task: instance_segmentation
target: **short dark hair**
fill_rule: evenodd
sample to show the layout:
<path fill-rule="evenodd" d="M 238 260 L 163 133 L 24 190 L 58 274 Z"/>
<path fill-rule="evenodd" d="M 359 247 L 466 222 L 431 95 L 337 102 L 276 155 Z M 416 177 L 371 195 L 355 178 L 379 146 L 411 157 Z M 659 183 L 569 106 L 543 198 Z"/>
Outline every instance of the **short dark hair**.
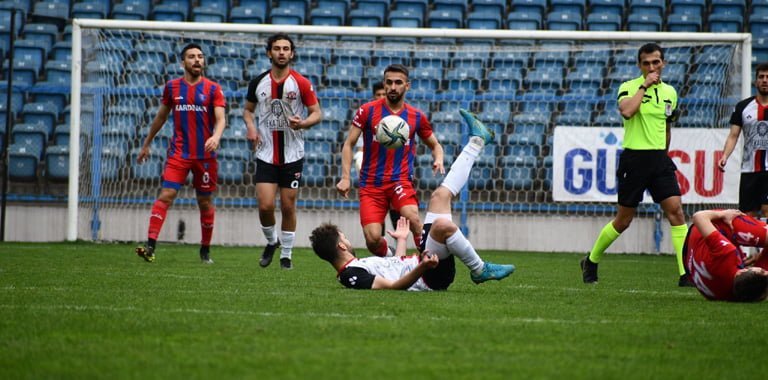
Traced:
<path fill-rule="evenodd" d="M 763 274 L 751 271 L 745 271 L 736 275 L 734 279 L 733 291 L 736 301 L 741 302 L 755 302 L 764 300 L 768 294 L 768 276 Z"/>
<path fill-rule="evenodd" d="M 278 33 L 271 36 L 267 39 L 266 50 L 267 52 L 271 50 L 274 43 L 275 42 L 279 40 L 287 40 L 290 44 L 291 50 L 295 52 L 295 46 L 293 41 L 287 34 L 283 33 Z"/>
<path fill-rule="evenodd" d="M 189 43 L 182 49 L 181 54 L 181 59 L 183 60 L 185 57 L 186 52 L 191 49 L 197 49 L 204 53 L 202 48 L 199 44 L 193 43 Z"/>
<path fill-rule="evenodd" d="M 312 231 L 309 238 L 313 249 L 317 256 L 326 261 L 332 264 L 337 256 L 337 246 L 340 239 L 340 230 L 336 225 L 329 223 L 323 223 Z"/>
<path fill-rule="evenodd" d="M 407 67 L 401 64 L 391 64 L 386 67 L 384 71 L 384 76 L 388 72 L 398 72 L 403 73 L 407 78 L 409 75 L 409 71 Z"/>
<path fill-rule="evenodd" d="M 663 61 L 664 59 L 664 52 L 663 48 L 659 45 L 655 43 L 648 43 L 641 46 L 638 51 L 638 62 L 640 62 L 641 56 L 643 54 L 650 54 L 656 51 L 660 51 L 660 57 Z"/>
<path fill-rule="evenodd" d="M 764 62 L 759 64 L 755 67 L 755 74 L 756 80 L 758 73 L 762 71 L 768 71 L 768 62 Z"/>
<path fill-rule="evenodd" d="M 382 81 L 377 81 L 373 83 L 372 88 L 372 95 L 375 95 L 377 91 L 384 89 L 384 85 Z"/>

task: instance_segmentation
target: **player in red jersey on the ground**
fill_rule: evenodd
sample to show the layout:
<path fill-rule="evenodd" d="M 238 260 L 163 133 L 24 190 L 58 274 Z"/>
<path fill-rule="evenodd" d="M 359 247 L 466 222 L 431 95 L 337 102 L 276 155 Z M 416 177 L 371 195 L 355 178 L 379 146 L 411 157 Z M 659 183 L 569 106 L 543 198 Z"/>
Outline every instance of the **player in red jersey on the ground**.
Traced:
<path fill-rule="evenodd" d="M 161 104 L 151 126 L 137 159 L 138 163 L 142 163 L 149 157 L 151 142 L 165 123 L 169 115 L 173 116 L 174 133 L 167 152 L 167 159 L 162 177 L 162 188 L 158 197 L 152 207 L 149 222 L 147 245 L 136 248 L 136 253 L 147 261 L 152 262 L 155 258 L 156 241 L 166 218 L 167 212 L 175 199 L 189 172 L 193 172 L 193 185 L 196 189 L 202 233 L 200 256 L 203 263 L 211 264 L 210 253 L 210 245 L 214 222 L 214 209 L 212 196 L 217 186 L 217 172 L 218 166 L 215 152 L 219 146 L 220 139 L 226 125 L 226 117 L 225 113 L 226 101 L 220 85 L 204 77 L 205 57 L 201 47 L 196 44 L 188 44 L 181 51 L 181 62 L 185 76 L 168 81 L 164 88 Z"/>
<path fill-rule="evenodd" d="M 768 295 L 768 254 L 765 249 L 767 238 L 768 228 L 765 223 L 736 210 L 704 210 L 693 214 L 693 223 L 686 239 L 684 252 L 686 269 L 691 280 L 706 299 L 745 302 L 763 301 Z M 738 246 L 751 246 L 763 248 L 750 264 L 745 260 L 745 256 Z"/>
<path fill-rule="evenodd" d="M 337 190 L 346 199 L 351 188 L 350 174 L 354 148 L 358 139 L 362 134 L 364 155 L 359 175 L 360 217 L 368 250 L 377 256 L 384 256 L 390 253 L 382 228 L 387 214 L 392 207 L 408 220 L 417 246 L 420 239 L 422 225 L 419 218 L 417 194 L 412 184 L 412 172 L 416 151 L 415 137 L 418 136 L 432 151 L 434 171 L 444 174 L 443 149 L 432 132 L 432 127 L 425 113 L 405 102 L 405 95 L 410 87 L 408 68 L 400 64 L 394 64 L 387 67 L 384 71 L 385 98 L 366 103 L 357 110 L 353 119 L 349 134 L 342 148 L 342 176 L 336 186 Z M 402 147 L 395 149 L 386 149 L 375 140 L 375 127 L 384 116 L 397 115 L 404 119 L 411 127 L 409 139 Z"/>

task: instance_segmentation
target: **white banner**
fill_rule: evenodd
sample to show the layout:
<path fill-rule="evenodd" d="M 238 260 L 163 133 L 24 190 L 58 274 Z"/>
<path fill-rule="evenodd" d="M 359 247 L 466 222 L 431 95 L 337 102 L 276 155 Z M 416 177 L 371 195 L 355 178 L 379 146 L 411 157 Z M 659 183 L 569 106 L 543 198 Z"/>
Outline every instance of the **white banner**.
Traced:
<path fill-rule="evenodd" d="M 559 127 L 555 127 L 553 153 L 553 197 L 555 201 L 582 202 L 616 202 L 617 198 L 616 172 L 624 134 L 624 128 L 581 127 Z M 731 156 L 725 174 L 717 170 L 717 162 L 721 156 L 725 140 L 729 132 L 728 128 L 709 129 L 697 128 L 673 128 L 669 152 L 678 169 L 677 175 L 682 194 L 682 203 L 723 204 L 738 204 L 738 193 L 742 148 L 741 138 Z M 651 196 L 646 192 L 643 202 L 652 203 Z"/>

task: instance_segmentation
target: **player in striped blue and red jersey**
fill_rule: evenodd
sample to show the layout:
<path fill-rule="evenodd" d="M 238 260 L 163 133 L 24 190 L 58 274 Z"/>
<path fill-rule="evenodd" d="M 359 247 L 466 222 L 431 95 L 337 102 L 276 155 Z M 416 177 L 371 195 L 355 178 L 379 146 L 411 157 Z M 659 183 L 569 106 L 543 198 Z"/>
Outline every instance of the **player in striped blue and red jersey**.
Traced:
<path fill-rule="evenodd" d="M 295 46 L 290 37 L 281 33 L 269 36 L 266 46 L 266 53 L 272 64 L 271 68 L 249 82 L 243 114 L 248 139 L 253 142 L 256 153 L 256 174 L 254 179 L 259 207 L 259 218 L 267 244 L 264 249 L 259 263 L 261 267 L 269 266 L 277 248 L 281 245 L 280 266 L 284 269 L 292 269 L 292 249 L 295 239 L 296 223 L 296 203 L 301 182 L 304 159 L 304 130 L 308 129 L 321 121 L 322 113 L 314 88 L 309 80 L 290 67 L 295 55 Z M 278 188 L 280 195 L 281 221 L 280 240 L 277 236 L 275 212 Z"/>
<path fill-rule="evenodd" d="M 221 86 L 203 76 L 205 57 L 201 47 L 196 44 L 188 44 L 181 51 L 181 61 L 185 76 L 167 82 L 163 92 L 161 104 L 151 126 L 137 159 L 138 163 L 143 163 L 149 157 L 151 142 L 165 123 L 169 115 L 173 117 L 174 133 L 167 154 L 167 159 L 162 177 L 162 189 L 152 208 L 149 223 L 147 245 L 136 248 L 136 253 L 149 262 L 154 262 L 156 242 L 166 217 L 167 211 L 173 203 L 189 172 L 193 172 L 193 184 L 196 189 L 202 232 L 200 255 L 202 262 L 209 264 L 214 262 L 210 258 L 210 245 L 213 229 L 215 212 L 212 197 L 217 185 L 217 168 L 216 151 L 226 124 L 225 110 L 226 102 Z"/>
<path fill-rule="evenodd" d="M 394 64 L 385 68 L 383 80 L 387 98 L 372 101 L 361 106 L 354 116 L 348 137 L 342 148 L 342 176 L 336 186 L 337 190 L 343 197 L 347 198 L 351 187 L 350 177 L 354 146 L 362 134 L 364 154 L 359 177 L 360 217 L 368 250 L 377 256 L 386 256 L 390 251 L 382 232 L 385 218 L 389 210 L 393 208 L 409 221 L 417 248 L 421 239 L 422 224 L 419 218 L 417 195 L 412 183 L 412 171 L 416 150 L 415 139 L 417 135 L 432 151 L 434 171 L 444 175 L 443 149 L 434 135 L 431 124 L 423 111 L 406 103 L 404 97 L 410 87 L 408 68 L 399 64 Z M 375 140 L 375 127 L 384 116 L 397 115 L 404 119 L 411 127 L 408 141 L 402 147 L 395 149 L 386 149 Z"/>

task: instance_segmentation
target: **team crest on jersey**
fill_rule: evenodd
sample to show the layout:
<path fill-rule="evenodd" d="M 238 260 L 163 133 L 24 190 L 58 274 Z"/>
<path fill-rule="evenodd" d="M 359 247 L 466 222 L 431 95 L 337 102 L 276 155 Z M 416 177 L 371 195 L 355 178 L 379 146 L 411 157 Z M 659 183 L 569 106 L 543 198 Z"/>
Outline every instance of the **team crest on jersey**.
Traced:
<path fill-rule="evenodd" d="M 201 102 L 205 102 L 207 97 L 206 96 L 205 94 L 199 94 L 199 99 Z"/>
<path fill-rule="evenodd" d="M 757 134 L 762 137 L 768 135 L 768 121 L 766 121 L 760 120 L 762 121 L 758 121 L 756 125 L 757 129 Z"/>
<path fill-rule="evenodd" d="M 290 100 L 296 100 L 297 98 L 297 93 L 295 91 L 291 91 L 287 93 L 286 98 Z"/>
<path fill-rule="evenodd" d="M 294 176 L 296 180 L 300 179 L 301 177 L 301 172 L 297 172 L 293 174 L 295 175 Z"/>

